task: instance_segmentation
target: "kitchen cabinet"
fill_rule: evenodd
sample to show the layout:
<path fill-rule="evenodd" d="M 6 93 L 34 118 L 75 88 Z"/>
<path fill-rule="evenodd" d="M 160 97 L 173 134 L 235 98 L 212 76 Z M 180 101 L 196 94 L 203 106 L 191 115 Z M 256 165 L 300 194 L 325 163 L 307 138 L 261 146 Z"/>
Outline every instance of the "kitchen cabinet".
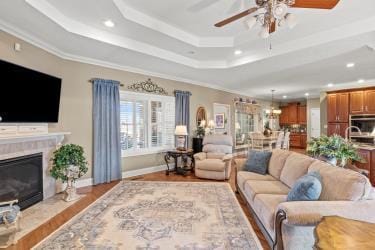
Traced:
<path fill-rule="evenodd" d="M 307 124 L 307 113 L 306 106 L 298 106 L 298 124 Z"/>
<path fill-rule="evenodd" d="M 375 90 L 371 89 L 373 90 L 359 90 L 350 92 L 350 114 L 375 114 Z"/>
<path fill-rule="evenodd" d="M 365 163 L 354 162 L 354 166 L 355 165 L 359 168 L 369 171 L 369 178 L 373 186 L 375 186 L 375 148 L 359 148 L 358 151 L 362 158 L 364 159 Z"/>
<path fill-rule="evenodd" d="M 359 163 L 358 161 L 355 165 L 359 168 L 364 169 L 368 171 L 370 171 L 371 159 L 371 151 L 362 149 L 359 149 L 358 152 L 361 157 L 362 157 L 365 162 L 363 163 Z"/>
<path fill-rule="evenodd" d="M 288 123 L 291 124 L 298 124 L 298 107 L 297 103 L 292 103 L 294 104 L 289 104 L 288 111 Z"/>
<path fill-rule="evenodd" d="M 365 104 L 365 112 L 368 114 L 375 114 L 375 89 L 371 90 L 366 90 L 365 92 L 365 96 L 364 100 Z"/>
<path fill-rule="evenodd" d="M 348 126 L 348 123 L 329 123 L 328 126 L 327 130 L 328 136 L 331 136 L 335 134 L 345 138 L 345 131 Z"/>
<path fill-rule="evenodd" d="M 300 139 L 301 148 L 306 148 L 307 146 L 307 135 L 305 134 L 301 134 Z"/>
<path fill-rule="evenodd" d="M 286 106 L 280 107 L 280 108 L 282 112 L 279 118 L 279 123 L 282 125 L 304 124 L 303 125 L 307 124 L 306 106 L 301 106 L 297 103 L 290 103 Z"/>
<path fill-rule="evenodd" d="M 350 92 L 350 114 L 363 114 L 364 112 L 364 91 L 363 91 L 359 90 L 361 91 L 356 91 Z"/>
<path fill-rule="evenodd" d="M 330 93 L 332 94 L 328 94 L 327 104 L 328 122 L 334 122 L 336 123 L 341 122 L 348 122 L 349 120 L 349 93 Z"/>
<path fill-rule="evenodd" d="M 282 112 L 280 115 L 279 119 L 279 123 L 284 125 L 287 124 L 288 124 L 288 120 L 289 112 L 288 106 L 284 106 L 280 108 Z"/>
<path fill-rule="evenodd" d="M 297 148 L 301 147 L 301 138 L 299 134 L 290 134 L 290 147 L 297 147 Z"/>

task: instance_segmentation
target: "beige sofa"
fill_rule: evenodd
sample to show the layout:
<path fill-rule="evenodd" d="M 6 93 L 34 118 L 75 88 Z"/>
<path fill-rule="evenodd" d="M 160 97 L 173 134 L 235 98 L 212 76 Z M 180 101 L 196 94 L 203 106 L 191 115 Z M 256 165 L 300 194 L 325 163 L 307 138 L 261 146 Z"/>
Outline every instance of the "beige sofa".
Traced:
<path fill-rule="evenodd" d="M 314 228 L 323 216 L 335 215 L 351 219 L 375 223 L 375 201 L 373 197 L 371 184 L 365 176 L 351 170 L 339 168 L 301 154 L 278 149 L 273 150 L 268 169 L 268 174 L 264 175 L 243 171 L 244 164 L 247 159 L 236 159 L 236 182 L 237 190 L 246 201 L 256 220 L 271 246 L 275 249 L 312 249 L 315 243 Z M 318 201 L 302 201 L 286 202 L 287 194 L 297 179 L 311 171 L 318 171 L 322 177 L 322 192 Z"/>
<path fill-rule="evenodd" d="M 206 135 L 203 141 L 203 152 L 198 153 L 194 155 L 195 163 L 195 175 L 200 178 L 219 180 L 225 180 L 229 179 L 231 172 L 232 152 L 233 142 L 233 138 L 228 135 Z"/>

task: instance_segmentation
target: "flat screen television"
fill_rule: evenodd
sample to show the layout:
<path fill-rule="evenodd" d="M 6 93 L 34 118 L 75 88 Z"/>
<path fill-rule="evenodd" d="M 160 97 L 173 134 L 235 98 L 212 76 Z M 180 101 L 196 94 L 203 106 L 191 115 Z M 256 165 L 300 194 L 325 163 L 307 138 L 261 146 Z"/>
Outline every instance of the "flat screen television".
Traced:
<path fill-rule="evenodd" d="M 54 123 L 58 122 L 59 106 L 60 102 L 61 80 L 60 78 L 55 77 L 4 61 L 0 60 L 0 122 L 5 123 Z"/>

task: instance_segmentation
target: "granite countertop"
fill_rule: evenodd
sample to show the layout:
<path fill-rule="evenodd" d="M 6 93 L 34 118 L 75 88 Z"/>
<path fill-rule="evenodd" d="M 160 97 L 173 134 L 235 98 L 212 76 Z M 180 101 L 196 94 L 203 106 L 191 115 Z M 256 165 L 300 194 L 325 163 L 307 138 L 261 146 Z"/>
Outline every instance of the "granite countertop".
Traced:
<path fill-rule="evenodd" d="M 354 148 L 355 147 L 359 149 L 370 150 L 375 150 L 375 145 L 367 144 L 354 144 Z"/>

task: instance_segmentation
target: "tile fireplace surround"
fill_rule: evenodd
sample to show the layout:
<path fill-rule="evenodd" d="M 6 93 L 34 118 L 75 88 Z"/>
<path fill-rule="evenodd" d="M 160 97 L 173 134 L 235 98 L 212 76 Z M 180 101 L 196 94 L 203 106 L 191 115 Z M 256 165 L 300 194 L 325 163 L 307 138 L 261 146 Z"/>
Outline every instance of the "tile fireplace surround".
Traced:
<path fill-rule="evenodd" d="M 68 135 L 70 133 L 50 133 L 46 134 L 38 134 L 18 136 L 6 137 L 0 137 L 0 160 L 10 159 L 13 158 L 28 155 L 39 153 L 43 153 L 43 193 L 44 199 L 54 196 L 56 193 L 56 181 L 51 177 L 49 173 L 50 159 L 53 152 L 59 144 L 61 144 L 64 139 L 65 135 Z"/>

